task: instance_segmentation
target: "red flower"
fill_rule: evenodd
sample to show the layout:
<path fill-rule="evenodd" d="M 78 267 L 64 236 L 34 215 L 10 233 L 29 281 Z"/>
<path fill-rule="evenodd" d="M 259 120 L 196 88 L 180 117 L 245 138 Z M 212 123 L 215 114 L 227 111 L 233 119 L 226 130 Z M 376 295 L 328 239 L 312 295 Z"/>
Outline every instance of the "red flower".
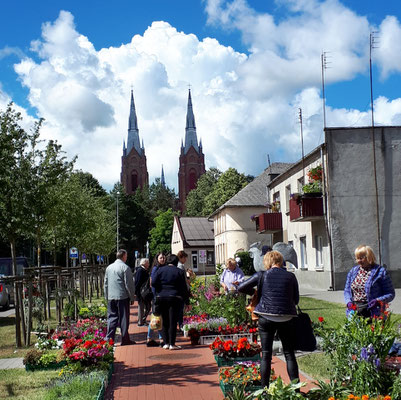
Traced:
<path fill-rule="evenodd" d="M 322 317 L 318 317 L 318 319 L 320 323 L 324 322 L 324 318 Z"/>

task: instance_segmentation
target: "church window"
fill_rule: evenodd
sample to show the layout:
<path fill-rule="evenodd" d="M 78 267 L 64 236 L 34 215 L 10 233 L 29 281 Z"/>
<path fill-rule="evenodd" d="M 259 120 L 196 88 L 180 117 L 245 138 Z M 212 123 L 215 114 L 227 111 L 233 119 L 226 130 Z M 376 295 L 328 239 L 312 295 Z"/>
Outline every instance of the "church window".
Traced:
<path fill-rule="evenodd" d="M 134 191 L 138 188 L 138 176 L 136 172 L 133 172 L 131 176 L 131 190 Z"/>
<path fill-rule="evenodd" d="M 196 171 L 192 169 L 189 173 L 189 190 L 191 190 L 195 188 L 196 186 L 197 178 Z"/>

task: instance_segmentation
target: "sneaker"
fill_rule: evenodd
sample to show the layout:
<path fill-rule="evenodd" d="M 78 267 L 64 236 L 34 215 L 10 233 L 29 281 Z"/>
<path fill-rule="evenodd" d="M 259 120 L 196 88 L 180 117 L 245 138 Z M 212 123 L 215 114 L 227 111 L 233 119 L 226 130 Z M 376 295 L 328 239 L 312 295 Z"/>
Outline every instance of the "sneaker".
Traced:
<path fill-rule="evenodd" d="M 169 348 L 171 350 L 177 350 L 181 349 L 181 346 L 175 345 L 170 345 Z"/>
<path fill-rule="evenodd" d="M 163 347 L 163 349 L 167 349 L 171 348 L 171 346 L 167 344 L 166 343 Z"/>

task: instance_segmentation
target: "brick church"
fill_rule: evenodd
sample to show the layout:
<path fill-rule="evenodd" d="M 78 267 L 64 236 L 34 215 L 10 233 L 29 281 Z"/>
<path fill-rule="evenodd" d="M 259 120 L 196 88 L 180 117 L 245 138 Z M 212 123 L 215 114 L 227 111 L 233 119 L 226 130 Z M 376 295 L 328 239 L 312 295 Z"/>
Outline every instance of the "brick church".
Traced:
<path fill-rule="evenodd" d="M 179 159 L 178 186 L 179 190 L 179 208 L 181 212 L 185 212 L 186 197 L 190 191 L 196 187 L 196 184 L 200 176 L 205 173 L 205 168 L 204 155 L 202 149 L 202 142 L 197 139 L 195 120 L 192 104 L 191 92 L 189 89 L 185 133 L 185 140 L 181 142 L 181 149 Z M 123 143 L 123 149 L 121 175 L 121 182 L 128 194 L 132 193 L 139 187 L 141 188 L 149 184 L 149 180 L 147 168 L 144 144 L 140 142 L 138 124 L 133 93 L 131 90 L 131 100 L 128 130 L 128 135 L 127 144 Z M 161 183 L 164 184 L 164 172 L 162 168 L 162 179 Z"/>

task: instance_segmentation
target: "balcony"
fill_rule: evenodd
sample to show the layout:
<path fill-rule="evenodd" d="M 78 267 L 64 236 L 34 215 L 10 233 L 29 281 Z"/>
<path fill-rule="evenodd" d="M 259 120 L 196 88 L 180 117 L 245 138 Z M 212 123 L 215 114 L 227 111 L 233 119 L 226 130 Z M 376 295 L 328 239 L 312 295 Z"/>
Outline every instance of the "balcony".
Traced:
<path fill-rule="evenodd" d="M 272 212 L 270 213 L 264 213 L 257 216 L 256 220 L 256 229 L 257 233 L 263 233 L 270 234 L 282 231 L 282 216 L 281 212 Z"/>
<path fill-rule="evenodd" d="M 301 197 L 297 200 L 293 199 L 290 200 L 290 222 L 307 221 L 311 221 L 323 218 L 324 215 L 323 210 L 323 197 Z"/>

